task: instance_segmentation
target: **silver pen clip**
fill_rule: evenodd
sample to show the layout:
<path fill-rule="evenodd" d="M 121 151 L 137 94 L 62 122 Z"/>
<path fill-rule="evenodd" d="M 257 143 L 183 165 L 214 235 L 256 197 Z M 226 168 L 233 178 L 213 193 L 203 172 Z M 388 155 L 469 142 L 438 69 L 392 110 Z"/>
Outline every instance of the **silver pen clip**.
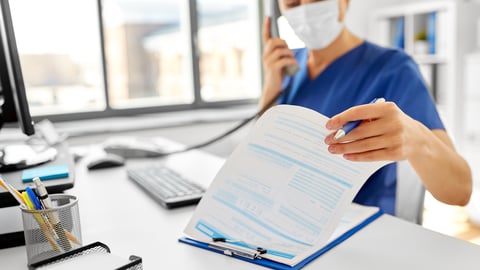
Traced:
<path fill-rule="evenodd" d="M 267 253 L 267 250 L 260 247 L 253 248 L 251 245 L 249 245 L 242 241 L 234 240 L 230 240 L 223 238 L 213 238 L 213 243 L 209 244 L 209 247 L 215 249 L 223 251 L 223 255 L 231 256 L 235 255 L 250 259 L 261 259 L 261 255 Z M 242 243 L 249 247 L 244 247 L 233 245 L 228 243 Z M 223 244 L 219 244 L 220 241 Z"/>

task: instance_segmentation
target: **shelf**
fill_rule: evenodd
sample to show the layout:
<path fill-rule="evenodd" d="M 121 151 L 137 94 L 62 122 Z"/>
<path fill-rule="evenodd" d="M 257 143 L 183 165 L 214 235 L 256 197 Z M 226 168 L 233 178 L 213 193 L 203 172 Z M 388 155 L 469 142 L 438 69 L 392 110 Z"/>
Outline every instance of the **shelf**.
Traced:
<path fill-rule="evenodd" d="M 404 4 L 397 6 L 393 6 L 388 8 L 384 8 L 379 12 L 373 15 L 377 19 L 388 19 L 396 17 L 408 16 L 425 13 L 438 12 L 445 12 L 451 10 L 456 4 L 452 1 L 427 1 L 423 2 L 416 2 L 409 4 Z"/>
<path fill-rule="evenodd" d="M 453 137 L 462 138 L 467 130 L 467 126 L 476 119 L 468 120 L 466 115 L 470 113 L 465 105 L 466 99 L 471 102 L 478 91 L 478 76 L 480 68 L 480 56 L 472 55 L 472 51 L 478 50 L 478 41 L 475 34 L 478 30 L 477 28 L 480 11 L 480 2 L 451 0 L 427 0 L 419 1 L 398 2 L 389 6 L 372 10 L 369 25 L 369 40 L 385 47 L 401 47 L 416 62 L 428 88 L 438 107 L 445 125 Z M 466 70 L 467 67 L 471 67 L 473 71 Z"/>
<path fill-rule="evenodd" d="M 415 61 L 420 65 L 425 64 L 447 64 L 448 61 L 447 61 L 446 57 L 444 57 L 437 55 L 423 54 L 419 54 L 421 55 L 414 55 L 412 56 Z"/>

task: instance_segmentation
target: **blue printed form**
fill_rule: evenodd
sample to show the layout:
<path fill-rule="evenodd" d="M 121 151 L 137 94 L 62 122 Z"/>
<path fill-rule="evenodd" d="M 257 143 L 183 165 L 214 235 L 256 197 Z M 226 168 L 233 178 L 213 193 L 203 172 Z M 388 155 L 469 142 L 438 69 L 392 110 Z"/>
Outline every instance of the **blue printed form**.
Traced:
<path fill-rule="evenodd" d="M 28 182 L 32 182 L 33 178 L 38 177 L 43 181 L 46 180 L 50 180 L 62 178 L 65 178 L 69 176 L 69 168 L 67 164 L 56 164 L 54 165 L 41 166 L 29 169 L 24 170 L 22 174 L 22 180 L 24 183 Z"/>
<path fill-rule="evenodd" d="M 330 132 L 325 127 L 328 118 L 316 112 L 306 108 L 288 105 L 278 105 L 266 112 L 257 122 L 245 141 L 240 144 L 225 163 L 202 199 L 184 232 L 187 237 L 208 243 L 214 238 L 225 238 L 230 244 L 242 247 L 262 247 L 268 251 L 261 257 L 292 266 L 305 259 L 326 245 L 333 239 L 359 224 L 378 210 L 351 204 L 354 197 L 370 175 L 387 163 L 385 162 L 353 162 L 345 160 L 342 156 L 329 153 L 324 139 Z"/>

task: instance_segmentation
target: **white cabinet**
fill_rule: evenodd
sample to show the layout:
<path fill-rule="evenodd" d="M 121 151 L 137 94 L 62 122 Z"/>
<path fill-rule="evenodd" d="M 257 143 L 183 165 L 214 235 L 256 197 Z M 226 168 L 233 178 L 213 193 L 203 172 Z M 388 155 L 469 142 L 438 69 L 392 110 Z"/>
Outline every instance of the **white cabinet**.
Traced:
<path fill-rule="evenodd" d="M 476 42 L 476 22 L 480 15 L 480 4 L 469 1 L 440 0 L 436 1 L 408 1 L 372 11 L 369 24 L 368 38 L 372 41 L 384 46 L 403 48 L 417 62 L 435 100 L 449 133 L 455 138 L 460 138 L 464 136 L 464 116 L 465 112 L 463 104 L 465 98 L 463 60 L 467 54 L 475 50 Z"/>

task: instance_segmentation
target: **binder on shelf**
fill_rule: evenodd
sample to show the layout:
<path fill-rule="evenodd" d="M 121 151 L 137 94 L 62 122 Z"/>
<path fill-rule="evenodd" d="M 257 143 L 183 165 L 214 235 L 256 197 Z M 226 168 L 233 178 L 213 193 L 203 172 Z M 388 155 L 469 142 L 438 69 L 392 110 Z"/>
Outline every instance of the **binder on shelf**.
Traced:
<path fill-rule="evenodd" d="M 394 30 L 393 41 L 393 45 L 395 48 L 404 49 L 405 49 L 405 19 L 404 17 L 400 17 L 396 19 L 395 32 Z"/>
<path fill-rule="evenodd" d="M 289 105 L 278 105 L 266 111 L 257 122 L 244 142 L 239 145 L 225 163 L 204 195 L 184 231 L 184 237 L 178 240 L 183 243 L 210 250 L 249 262 L 277 269 L 299 269 L 344 240 L 374 220 L 382 214 L 379 208 L 351 203 L 361 187 L 371 175 L 388 162 L 354 162 L 346 160 L 340 155 L 331 154 L 324 142 L 326 136 L 332 132 L 326 129 L 327 117 L 307 108 Z"/>
<path fill-rule="evenodd" d="M 48 259 L 31 264 L 28 266 L 30 270 L 61 270 L 66 269 L 70 270 L 79 269 L 98 269 L 121 270 L 139 270 L 143 269 L 141 257 L 131 255 L 128 260 L 111 255 L 109 247 L 101 242 L 95 242 L 85 246 Z"/>
<path fill-rule="evenodd" d="M 427 28 L 427 40 L 429 44 L 429 54 L 435 55 L 437 51 L 436 44 L 436 12 L 431 12 L 433 13 L 428 14 Z"/>

